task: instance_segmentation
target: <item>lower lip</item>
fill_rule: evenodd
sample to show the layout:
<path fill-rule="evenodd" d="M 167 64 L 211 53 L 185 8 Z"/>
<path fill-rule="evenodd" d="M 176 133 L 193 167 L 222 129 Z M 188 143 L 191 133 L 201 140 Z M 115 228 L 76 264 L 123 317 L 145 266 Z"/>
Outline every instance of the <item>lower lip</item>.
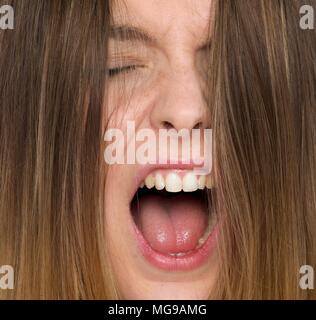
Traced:
<path fill-rule="evenodd" d="M 218 231 L 218 223 L 214 228 L 211 233 L 202 246 L 196 249 L 190 253 L 183 256 L 176 257 L 164 254 L 153 250 L 136 225 L 133 220 L 134 229 L 137 241 L 141 252 L 146 259 L 153 265 L 161 269 L 172 271 L 189 271 L 197 268 L 203 265 L 209 258 L 212 254 L 216 246 Z"/>

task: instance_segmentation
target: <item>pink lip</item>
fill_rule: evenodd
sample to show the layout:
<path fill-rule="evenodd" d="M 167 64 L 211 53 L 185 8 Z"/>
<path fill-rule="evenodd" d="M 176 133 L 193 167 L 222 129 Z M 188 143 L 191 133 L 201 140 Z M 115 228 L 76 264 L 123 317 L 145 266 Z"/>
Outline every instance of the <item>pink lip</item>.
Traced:
<path fill-rule="evenodd" d="M 211 233 L 204 243 L 200 248 L 196 249 L 190 253 L 183 256 L 176 257 L 161 253 L 153 250 L 142 234 L 134 223 L 134 229 L 136 238 L 141 252 L 146 259 L 152 264 L 157 267 L 165 270 L 174 271 L 188 271 L 197 268 L 207 261 L 213 252 L 216 246 L 217 240 L 218 229 L 218 225 L 216 225 Z"/>
<path fill-rule="evenodd" d="M 149 244 L 137 227 L 133 219 L 131 219 L 136 240 L 137 240 L 138 246 L 143 256 L 153 265 L 161 269 L 172 271 L 188 271 L 197 268 L 207 261 L 215 249 L 217 241 L 218 229 L 218 223 L 214 228 L 205 242 L 201 247 L 183 256 L 175 257 L 155 251 Z M 192 162 L 189 164 L 176 164 L 152 165 L 142 166 L 137 173 L 135 177 L 135 182 L 133 190 L 131 190 L 131 198 L 134 196 L 139 186 L 150 173 L 156 170 L 192 170 L 197 167 Z"/>

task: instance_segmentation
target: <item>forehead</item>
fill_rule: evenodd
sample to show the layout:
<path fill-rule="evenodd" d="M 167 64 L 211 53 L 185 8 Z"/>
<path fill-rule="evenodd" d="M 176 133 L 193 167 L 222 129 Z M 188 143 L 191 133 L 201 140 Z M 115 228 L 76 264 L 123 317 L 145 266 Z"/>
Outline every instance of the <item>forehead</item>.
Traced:
<path fill-rule="evenodd" d="M 115 0 L 113 6 L 113 21 L 115 25 L 130 25 L 136 27 L 154 35 L 157 40 L 174 40 L 176 38 L 187 36 L 197 40 L 207 37 L 209 26 L 209 22 L 211 11 L 211 4 L 212 0 Z"/>

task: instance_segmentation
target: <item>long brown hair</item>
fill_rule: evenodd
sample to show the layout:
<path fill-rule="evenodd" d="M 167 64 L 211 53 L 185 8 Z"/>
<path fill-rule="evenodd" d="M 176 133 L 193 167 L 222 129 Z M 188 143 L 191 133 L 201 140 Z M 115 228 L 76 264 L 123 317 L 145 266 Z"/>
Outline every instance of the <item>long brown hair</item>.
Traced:
<path fill-rule="evenodd" d="M 316 55 L 316 30 L 302 30 L 299 25 L 301 4 L 309 4 L 316 8 L 316 1 L 276 0 L 257 0 L 245 1 L 225 0 L 214 3 L 215 15 L 212 33 L 212 56 L 210 70 L 210 103 L 213 113 L 216 161 L 215 165 L 217 209 L 223 220 L 222 237 L 219 252 L 221 263 L 216 294 L 221 298 L 294 299 L 315 297 L 315 291 L 303 290 L 299 287 L 300 267 L 307 264 L 316 267 Z"/>
<path fill-rule="evenodd" d="M 0 297 L 27 299 L 33 298 L 88 299 L 117 297 L 105 249 L 103 198 L 105 175 L 101 159 L 102 123 L 104 116 L 104 105 L 107 40 L 110 12 L 108 1 L 96 0 L 67 1 L 21 0 L 1 1 L 13 5 L 15 12 L 15 30 L 0 31 L 1 58 L 0 63 L 0 87 L 1 107 L 0 130 L 0 265 L 9 264 L 15 269 L 15 290 L 0 290 Z M 211 298 L 283 298 L 314 298 L 313 291 L 301 290 L 298 285 L 300 265 L 307 264 L 316 267 L 315 222 L 316 208 L 316 130 L 316 80 L 315 31 L 299 29 L 299 5 L 310 3 L 316 8 L 315 0 L 298 1 L 294 0 L 214 0 L 214 12 L 210 66 L 209 100 L 215 140 L 216 209 L 222 217 L 223 225 L 219 243 L 220 267 L 217 284 L 211 294 Z"/>
<path fill-rule="evenodd" d="M 15 272 L 15 290 L 2 290 L 1 294 L 7 293 L 9 297 L 28 298 L 111 298 L 110 282 L 105 280 L 108 267 L 104 264 L 103 219 L 100 178 L 102 174 L 100 146 L 102 134 L 103 100 L 106 72 L 107 38 L 109 19 L 109 2 L 96 0 L 70 1 L 17 0 L 10 2 L 15 12 L 15 30 L 1 31 L 1 81 L 0 85 L 1 111 L 0 144 L 1 148 L 0 173 L 1 177 L 0 192 L 0 220 L 1 247 L 0 264 L 13 265 Z"/>

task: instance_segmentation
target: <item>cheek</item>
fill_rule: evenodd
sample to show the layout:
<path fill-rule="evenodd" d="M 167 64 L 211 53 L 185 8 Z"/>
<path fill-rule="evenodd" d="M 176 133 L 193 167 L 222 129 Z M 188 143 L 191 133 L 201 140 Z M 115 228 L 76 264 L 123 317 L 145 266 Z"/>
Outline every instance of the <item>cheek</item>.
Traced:
<path fill-rule="evenodd" d="M 106 110 L 104 118 L 104 123 L 107 127 L 118 128 L 124 131 L 126 128 L 126 122 L 132 120 L 136 122 L 135 127 L 144 124 L 148 125 L 148 121 L 151 108 L 157 101 L 162 98 L 161 93 L 161 86 L 158 81 L 150 84 L 145 88 L 140 89 L 126 90 L 128 89 L 120 90 L 112 87 L 108 91 L 107 98 L 105 106 Z"/>

